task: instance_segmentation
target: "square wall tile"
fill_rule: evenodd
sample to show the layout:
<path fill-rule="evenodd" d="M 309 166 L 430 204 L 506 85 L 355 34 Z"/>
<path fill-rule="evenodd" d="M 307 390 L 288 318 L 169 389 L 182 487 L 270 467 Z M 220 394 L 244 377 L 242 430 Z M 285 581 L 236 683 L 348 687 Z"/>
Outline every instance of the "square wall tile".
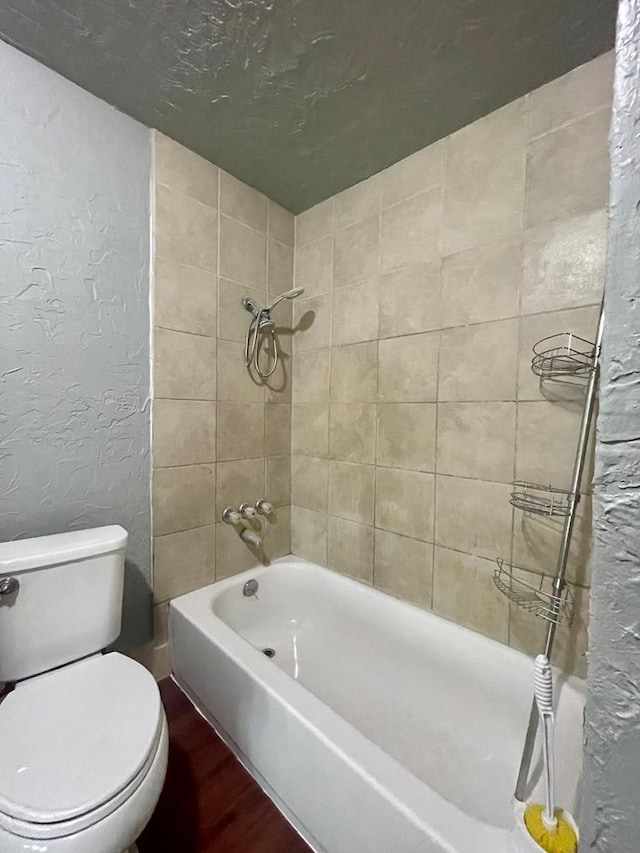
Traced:
<path fill-rule="evenodd" d="M 239 222 L 226 216 L 220 216 L 220 249 L 219 274 L 224 277 L 260 290 L 266 290 L 267 254 L 267 240 L 266 236 Z"/>
<path fill-rule="evenodd" d="M 350 285 L 337 289 L 333 294 L 332 317 L 332 343 L 335 346 L 378 339 L 378 288 L 376 280 L 368 280 L 354 285 Z"/>
<path fill-rule="evenodd" d="M 178 191 L 210 206 L 217 207 L 219 171 L 216 166 L 154 129 L 153 139 L 155 162 L 155 177 L 157 183 Z"/>
<path fill-rule="evenodd" d="M 291 506 L 291 550 L 293 554 L 317 563 L 322 566 L 327 566 L 327 528 L 328 520 L 326 514 L 315 512 L 301 507 Z"/>
<path fill-rule="evenodd" d="M 388 468 L 376 468 L 376 492 L 375 523 L 376 527 L 424 541 L 433 542 L 434 503 L 434 475 L 426 473 Z"/>
<path fill-rule="evenodd" d="M 224 462 L 219 462 L 217 466 L 216 508 L 216 520 L 220 519 L 223 511 L 227 506 L 238 507 L 245 502 L 252 504 L 265 495 L 265 463 L 263 458 L 250 459 Z"/>
<path fill-rule="evenodd" d="M 518 403 L 518 416 L 516 467 L 516 479 L 537 483 L 548 484 L 561 488 L 569 488 L 573 469 L 582 414 L 582 403 L 578 402 L 567 404 L 545 401 Z M 583 478 L 584 488 L 590 483 L 593 469 L 591 460 L 587 461 Z"/>
<path fill-rule="evenodd" d="M 436 546 L 434 560 L 433 610 L 436 614 L 504 643 L 509 641 L 509 603 L 507 598 L 498 591 L 493 582 L 494 562 Z"/>
<path fill-rule="evenodd" d="M 269 200 L 269 236 L 291 247 L 294 247 L 295 231 L 295 216 L 279 205 L 271 200 Z"/>
<path fill-rule="evenodd" d="M 438 475 L 436 479 L 436 544 L 456 550 L 491 559 L 501 557 L 508 560 L 511 554 L 512 518 L 513 512 L 510 502 L 512 485 Z"/>
<path fill-rule="evenodd" d="M 428 262 L 437 258 L 439 254 L 439 245 L 441 214 L 441 195 L 439 186 L 410 198 L 384 210 L 382 214 L 380 244 L 382 271 L 386 273 L 396 269 Z"/>
<path fill-rule="evenodd" d="M 292 438 L 291 453 L 297 455 L 319 457 L 328 457 L 329 413 L 329 404 L 311 404 L 307 405 L 294 406 L 292 410 Z"/>
<path fill-rule="evenodd" d="M 328 517 L 328 567 L 350 577 L 368 584 L 372 584 L 373 576 L 374 528 L 336 517 Z"/>
<path fill-rule="evenodd" d="M 293 368 L 293 400 L 295 404 L 328 402 L 329 398 L 329 391 L 331 356 L 329 348 L 317 351 L 296 353 Z"/>
<path fill-rule="evenodd" d="M 602 107 L 610 107 L 612 102 L 615 59 L 615 51 L 610 51 L 537 89 L 527 96 L 528 130 L 530 138 L 534 138 L 596 111 Z"/>
<path fill-rule="evenodd" d="M 264 386 L 244 364 L 244 345 L 238 342 L 218 340 L 218 400 L 228 402 L 264 402 Z"/>
<path fill-rule="evenodd" d="M 156 328 L 154 332 L 154 394 L 156 398 L 203 400 L 214 400 L 216 396 L 216 339 Z"/>
<path fill-rule="evenodd" d="M 331 461 L 329 465 L 329 514 L 365 524 L 373 525 L 374 505 L 374 484 L 375 470 L 373 466 Z"/>
<path fill-rule="evenodd" d="M 268 277 L 267 286 L 270 297 L 279 295 L 289 290 L 293 287 L 294 260 L 294 252 L 292 247 L 269 238 L 268 249 Z"/>
<path fill-rule="evenodd" d="M 466 403 L 438 403 L 437 445 L 437 473 L 510 483 L 513 479 L 514 469 L 516 417 L 516 404 L 507 402 Z"/>
<path fill-rule="evenodd" d="M 608 107 L 595 113 L 549 133 L 531 142 L 528 147 L 527 160 L 527 194 L 525 212 L 525 228 L 536 227 L 557 219 L 567 218 L 591 211 L 606 208 L 609 198 L 609 173 L 608 136 L 612 112 Z"/>
<path fill-rule="evenodd" d="M 275 404 L 267 403 L 265 411 L 265 452 L 267 456 L 288 455 L 291 451 L 291 406 L 287 404 Z"/>
<path fill-rule="evenodd" d="M 334 223 L 336 229 L 341 229 L 379 213 L 381 192 L 380 177 L 379 173 L 359 183 L 350 187 L 334 196 Z"/>
<path fill-rule="evenodd" d="M 168 602 L 164 602 L 153 606 L 153 638 L 155 643 L 167 643 L 169 638 L 169 629 L 168 625 L 169 615 L 169 606 Z"/>
<path fill-rule="evenodd" d="M 214 274 L 168 260 L 158 256 L 155 260 L 154 302 L 154 323 L 157 327 L 215 337 L 217 328 L 217 280 Z"/>
<path fill-rule="evenodd" d="M 301 456 L 294 456 L 291 461 L 291 501 L 293 505 L 323 513 L 327 513 L 328 499 L 328 483 L 329 469 L 327 460 Z"/>
<path fill-rule="evenodd" d="M 156 537 L 154 541 L 153 580 L 155 601 L 166 601 L 211 583 L 215 581 L 215 528 L 212 524 L 206 526 Z"/>
<path fill-rule="evenodd" d="M 380 590 L 401 599 L 415 604 L 425 609 L 431 609 L 432 599 L 433 545 L 380 529 L 375 529 L 374 586 Z"/>
<path fill-rule="evenodd" d="M 439 333 L 435 332 L 382 340 L 379 344 L 379 373 L 378 396 L 381 401 L 412 402 L 424 402 L 435 401 L 437 397 Z"/>
<path fill-rule="evenodd" d="M 157 536 L 212 524 L 215 516 L 215 465 L 194 465 L 190 466 L 155 469 L 153 475 L 153 534 Z"/>
<path fill-rule="evenodd" d="M 330 397 L 333 402 L 349 403 L 354 402 L 375 402 L 377 393 L 378 363 L 378 343 L 370 342 L 331 348 L 331 378 Z"/>
<path fill-rule="evenodd" d="M 308 244 L 296 249 L 295 258 L 295 279 L 296 287 L 304 287 L 306 298 L 331 291 L 333 276 L 333 238 L 328 236 L 316 242 Z"/>
<path fill-rule="evenodd" d="M 156 468 L 215 462 L 216 457 L 216 404 L 212 402 L 156 399 L 153 403 L 153 463 Z"/>
<path fill-rule="evenodd" d="M 291 501 L 291 458 L 288 454 L 287 456 L 267 457 L 265 475 L 266 479 L 265 486 L 265 493 L 269 501 L 276 507 L 280 507 L 290 505 Z"/>
<path fill-rule="evenodd" d="M 315 297 L 302 299 L 298 298 L 294 304 L 294 347 L 296 353 L 328 347 L 330 343 L 331 317 L 331 298 L 330 293 Z"/>
<path fill-rule="evenodd" d="M 445 175 L 442 244 L 443 255 L 448 255 L 499 238 L 517 234 L 522 226 L 525 180 L 525 144 L 526 132 L 523 99 L 509 104 L 447 137 L 447 162 Z"/>
<path fill-rule="evenodd" d="M 333 229 L 334 201 L 332 197 L 295 217 L 296 241 L 296 246 L 302 246 L 315 241 L 331 233 Z"/>
<path fill-rule="evenodd" d="M 333 265 L 333 282 L 336 287 L 374 277 L 379 273 L 379 218 L 377 214 L 336 232 L 334 238 Z"/>
<path fill-rule="evenodd" d="M 252 318 L 251 314 L 245 309 L 242 303 L 243 298 L 249 298 L 257 305 L 261 307 L 267 304 L 267 297 L 266 290 L 259 290 L 221 277 L 219 281 L 218 326 L 218 335 L 220 339 L 237 341 L 244 344 L 248 328 Z"/>
<path fill-rule="evenodd" d="M 386 208 L 404 199 L 430 189 L 440 184 L 442 180 L 443 165 L 445 145 L 444 141 L 439 141 L 412 154 L 389 167 L 379 174 L 382 187 L 382 205 Z"/>
<path fill-rule="evenodd" d="M 265 400 L 269 403 L 286 403 L 290 404 L 292 402 L 293 380 L 292 374 L 293 370 L 293 356 L 281 350 L 277 366 L 272 376 L 264 379 L 265 389 Z"/>
<path fill-rule="evenodd" d="M 424 471 L 435 471 L 436 430 L 436 405 L 429 403 L 385 403 L 378 406 L 378 432 L 376 461 L 378 465 Z"/>
<path fill-rule="evenodd" d="M 522 260 L 521 239 L 519 234 L 513 237 L 477 246 L 442 258 L 441 278 L 442 284 L 441 299 L 442 323 L 443 327 L 490 321 L 517 316 Z"/>
<path fill-rule="evenodd" d="M 528 514 L 516 511 L 514 517 L 513 561 L 516 566 L 552 577 L 555 573 L 562 535 L 564 518 L 557 516 L 552 517 Z M 591 582 L 590 563 L 592 539 L 592 504 L 590 495 L 582 495 L 577 508 L 567 567 L 567 580 L 588 587 Z"/>
<path fill-rule="evenodd" d="M 381 338 L 392 337 L 437 329 L 441 326 L 440 301 L 440 263 L 436 261 L 428 264 L 420 264 L 395 271 L 382 276 L 379 282 L 379 333 Z"/>
<path fill-rule="evenodd" d="M 251 403 L 219 402 L 218 407 L 217 448 L 217 461 L 227 461 L 260 457 L 265 456 L 265 408 L 263 403 Z"/>
<path fill-rule="evenodd" d="M 344 403 L 333 403 L 330 407 L 330 418 L 329 451 L 330 458 L 341 461 L 366 463 L 373 464 L 375 460 L 376 434 L 376 404 Z"/>
<path fill-rule="evenodd" d="M 189 265 L 215 274 L 217 270 L 218 226 L 217 210 L 190 197 L 158 184 L 155 193 L 155 250 L 157 255 L 174 262 Z"/>
<path fill-rule="evenodd" d="M 264 195 L 221 169 L 220 174 L 220 212 L 225 215 L 245 224 L 260 232 L 267 234 L 267 214 L 268 200 Z"/>
<path fill-rule="evenodd" d="M 221 580 L 266 563 L 265 553 L 248 545 L 240 538 L 240 528 L 219 521 L 216 525 L 216 580 Z M 252 526 L 257 534 L 263 538 L 264 534 L 261 522 L 255 522 Z"/>
<path fill-rule="evenodd" d="M 607 231 L 607 215 L 605 211 L 598 211 L 587 215 L 555 222 L 550 225 L 526 231 L 524 235 L 524 259 L 520 309 L 523 314 L 543 312 L 598 303 L 601 299 L 606 273 Z"/>
<path fill-rule="evenodd" d="M 518 321 L 513 319 L 443 330 L 441 334 L 440 343 L 438 399 L 445 401 L 483 401 L 488 400 L 511 401 L 516 399 L 518 330 Z"/>
<path fill-rule="evenodd" d="M 283 506 L 275 509 L 265 520 L 264 529 L 265 543 L 265 547 L 267 562 L 291 554 L 291 506 Z"/>

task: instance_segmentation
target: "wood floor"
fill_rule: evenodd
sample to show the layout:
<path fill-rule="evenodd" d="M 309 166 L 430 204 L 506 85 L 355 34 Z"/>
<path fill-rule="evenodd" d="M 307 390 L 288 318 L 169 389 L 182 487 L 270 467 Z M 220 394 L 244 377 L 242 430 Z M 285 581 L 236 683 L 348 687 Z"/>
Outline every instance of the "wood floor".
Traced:
<path fill-rule="evenodd" d="M 200 716 L 175 683 L 168 678 L 159 684 L 168 720 L 170 741 L 167 777 L 161 797 L 149 824 L 137 843 L 140 853 L 260 853 L 309 853 L 310 849 L 297 834 L 212 729 Z"/>

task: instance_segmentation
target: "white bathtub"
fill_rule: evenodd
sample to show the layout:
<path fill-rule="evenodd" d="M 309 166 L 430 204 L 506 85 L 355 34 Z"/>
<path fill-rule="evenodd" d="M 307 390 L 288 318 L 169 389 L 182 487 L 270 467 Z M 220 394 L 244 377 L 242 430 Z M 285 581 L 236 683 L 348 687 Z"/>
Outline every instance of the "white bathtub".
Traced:
<path fill-rule="evenodd" d="M 512 794 L 531 702 L 532 660 L 512 649 L 301 559 L 287 558 L 179 597 L 171 603 L 170 630 L 173 669 L 177 680 L 314 850 L 329 853 L 498 853 L 509 851 L 513 814 Z M 556 679 L 557 712 L 558 802 L 578 813 L 582 741 L 583 681 L 559 675 Z M 243 584 L 251 578 L 259 582 L 257 598 L 243 596 Z M 268 646 L 277 652 L 271 660 L 260 651 Z"/>

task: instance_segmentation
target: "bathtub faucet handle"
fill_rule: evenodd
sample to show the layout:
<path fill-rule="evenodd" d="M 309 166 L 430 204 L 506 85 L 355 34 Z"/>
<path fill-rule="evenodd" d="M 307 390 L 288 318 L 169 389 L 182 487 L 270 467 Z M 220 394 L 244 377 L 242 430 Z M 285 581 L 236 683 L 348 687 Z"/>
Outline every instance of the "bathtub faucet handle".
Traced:
<path fill-rule="evenodd" d="M 239 512 L 242 517 L 246 519 L 251 519 L 256 517 L 257 513 L 256 508 L 246 502 L 241 504 L 239 508 Z"/>
<path fill-rule="evenodd" d="M 228 524 L 234 525 L 238 523 L 241 519 L 240 514 L 237 509 L 229 506 L 224 509 L 222 513 L 222 521 Z"/>
<path fill-rule="evenodd" d="M 268 515 L 272 513 L 273 507 L 272 503 L 265 499 L 261 499 L 256 502 L 255 508 L 258 513 L 262 515 Z"/>

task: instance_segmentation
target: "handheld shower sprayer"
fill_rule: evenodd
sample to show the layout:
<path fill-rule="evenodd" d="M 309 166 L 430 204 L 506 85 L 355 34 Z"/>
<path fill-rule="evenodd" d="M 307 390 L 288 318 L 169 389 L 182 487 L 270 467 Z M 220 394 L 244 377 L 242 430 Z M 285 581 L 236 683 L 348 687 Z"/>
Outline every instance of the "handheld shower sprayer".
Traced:
<path fill-rule="evenodd" d="M 266 307 L 260 308 L 249 298 L 245 297 L 242 301 L 243 307 L 252 314 L 245 340 L 245 367 L 253 369 L 258 376 L 263 379 L 270 377 L 276 370 L 279 360 L 280 351 L 274 322 L 271 317 L 271 312 L 282 300 L 293 300 L 304 293 L 304 288 L 293 288 L 281 294 Z M 265 341 L 273 344 L 273 359 L 270 365 L 263 368 L 260 364 L 260 351 Z"/>
<path fill-rule="evenodd" d="M 271 312 L 275 306 L 279 304 L 282 300 L 292 300 L 296 298 L 304 293 L 304 288 L 293 288 L 279 295 L 264 311 Z"/>

